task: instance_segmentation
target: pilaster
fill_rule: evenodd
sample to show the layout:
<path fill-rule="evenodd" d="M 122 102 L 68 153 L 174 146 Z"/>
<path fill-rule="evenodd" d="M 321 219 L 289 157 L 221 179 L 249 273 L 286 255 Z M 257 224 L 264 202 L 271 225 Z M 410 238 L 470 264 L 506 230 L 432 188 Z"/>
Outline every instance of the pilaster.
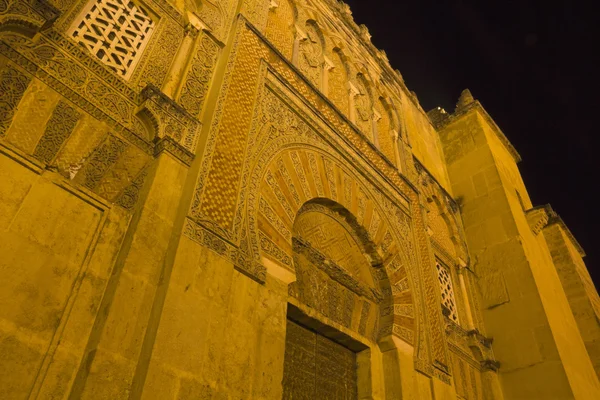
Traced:
<path fill-rule="evenodd" d="M 126 234 L 105 292 L 76 377 L 69 398 L 77 399 L 111 398 L 115 399 L 128 398 L 142 387 L 136 389 L 136 385 L 143 384 L 144 380 L 138 378 L 138 365 L 146 359 L 148 350 L 144 345 L 148 327 L 155 325 L 151 321 L 161 316 L 153 312 L 154 299 L 163 278 L 163 271 L 170 241 L 173 234 L 179 204 L 187 174 L 193 155 L 188 147 L 193 148 L 200 124 L 156 88 L 150 87 L 142 92 L 145 99 L 140 108 L 140 115 L 144 115 L 154 123 L 156 150 L 154 159 L 148 169 L 148 175 L 140 194 L 140 199 Z"/>
<path fill-rule="evenodd" d="M 585 253 L 563 221 L 559 216 L 546 206 L 545 210 L 550 215 L 541 231 L 548 245 L 552 258 L 568 300 L 569 304 L 574 315 L 580 332 L 597 375 L 600 376 L 600 298 L 583 260 Z"/>

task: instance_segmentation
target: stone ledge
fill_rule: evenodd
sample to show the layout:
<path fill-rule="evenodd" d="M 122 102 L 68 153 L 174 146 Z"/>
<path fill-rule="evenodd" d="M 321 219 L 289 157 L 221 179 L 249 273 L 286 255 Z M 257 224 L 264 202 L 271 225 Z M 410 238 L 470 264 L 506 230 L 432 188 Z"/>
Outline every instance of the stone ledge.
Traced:
<path fill-rule="evenodd" d="M 512 156 L 516 163 L 519 163 L 522 159 L 520 155 L 496 123 L 478 100 L 473 99 L 470 103 L 464 104 L 457 108 L 454 114 L 447 113 L 444 109 L 439 107 L 429 111 L 427 114 L 431 122 L 438 131 L 442 130 L 453 122 L 473 111 L 478 112 L 486 121 L 491 127 L 494 132 L 506 149 Z"/>

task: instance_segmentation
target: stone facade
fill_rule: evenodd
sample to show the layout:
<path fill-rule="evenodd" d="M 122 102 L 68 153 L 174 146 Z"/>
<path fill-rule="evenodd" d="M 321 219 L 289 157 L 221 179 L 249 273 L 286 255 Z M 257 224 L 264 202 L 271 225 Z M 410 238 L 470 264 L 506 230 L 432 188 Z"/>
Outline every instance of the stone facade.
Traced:
<path fill-rule="evenodd" d="M 356 25 L 346 4 L 333 0 L 0 0 L 0 399 L 288 399 L 600 399 L 600 300 L 583 262 L 584 252 L 551 207 L 532 207 L 518 169 L 519 155 L 478 101 L 465 90 L 452 114 L 438 108 L 426 114 L 382 51 L 372 46 L 367 28 Z"/>

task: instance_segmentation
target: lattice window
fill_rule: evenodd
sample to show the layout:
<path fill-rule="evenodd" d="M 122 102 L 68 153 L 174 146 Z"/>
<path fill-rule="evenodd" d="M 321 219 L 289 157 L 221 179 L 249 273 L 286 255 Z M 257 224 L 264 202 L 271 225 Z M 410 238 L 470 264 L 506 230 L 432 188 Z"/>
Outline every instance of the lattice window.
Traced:
<path fill-rule="evenodd" d="M 441 292 L 442 300 L 442 308 L 444 315 L 445 315 L 454 322 L 458 324 L 459 322 L 457 309 L 451 277 L 450 270 L 438 260 L 436 260 L 436 265 Z"/>
<path fill-rule="evenodd" d="M 155 22 L 149 12 L 142 6 L 129 0 L 90 0 L 70 29 L 70 36 L 118 74 L 125 78 L 129 78 L 147 43 L 155 26 Z"/>

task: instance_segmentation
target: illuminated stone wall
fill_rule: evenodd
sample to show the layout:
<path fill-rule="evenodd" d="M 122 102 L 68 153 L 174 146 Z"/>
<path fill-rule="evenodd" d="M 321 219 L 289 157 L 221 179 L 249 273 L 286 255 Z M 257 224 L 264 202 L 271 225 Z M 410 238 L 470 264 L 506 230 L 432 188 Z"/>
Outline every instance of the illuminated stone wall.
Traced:
<path fill-rule="evenodd" d="M 347 366 L 319 375 L 318 396 L 330 394 L 340 383 L 335 374 L 351 372 L 352 392 L 360 399 L 445 399 L 600 398 L 597 319 L 591 318 L 599 303 L 575 240 L 549 207 L 533 208 L 517 167 L 518 155 L 478 102 L 465 92 L 452 115 L 438 109 L 426 114 L 382 51 L 372 46 L 367 28 L 356 25 L 346 4 L 331 0 L 0 0 L 0 399 L 280 399 L 298 388 L 309 373 L 291 348 L 305 342 L 287 335 L 288 320 L 315 332 L 316 341 L 346 349 L 317 353 L 322 365 L 335 366 L 335 354 L 355 353 L 356 373 Z"/>

